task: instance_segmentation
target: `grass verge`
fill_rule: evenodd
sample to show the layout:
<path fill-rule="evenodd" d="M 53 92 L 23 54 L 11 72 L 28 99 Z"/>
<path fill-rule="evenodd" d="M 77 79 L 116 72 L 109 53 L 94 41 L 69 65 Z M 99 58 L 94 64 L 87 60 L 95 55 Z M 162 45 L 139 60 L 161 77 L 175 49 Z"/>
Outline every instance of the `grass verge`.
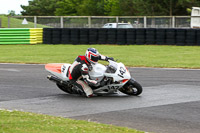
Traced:
<path fill-rule="evenodd" d="M 89 47 L 93 47 L 97 48 L 100 53 L 107 56 L 113 57 L 119 61 L 124 63 L 125 65 L 135 67 L 155 67 L 178 68 L 200 68 L 200 46 L 165 46 L 143 45 L 0 45 L 0 62 L 5 63 L 59 63 L 61 62 L 72 63 L 77 56 L 78 55 L 84 55 L 87 48 Z"/>
<path fill-rule="evenodd" d="M 116 126 L 97 123 L 78 120 L 74 120 L 65 118 L 50 116 L 24 112 L 0 110 L 0 118 L 1 116 L 0 123 L 0 132 L 3 133 L 62 133 L 66 132 L 69 133 L 119 133 L 145 133 L 143 132 L 134 130 L 129 128 L 123 127 L 118 127 Z"/>
<path fill-rule="evenodd" d="M 22 22 L 24 18 L 10 18 L 10 26 L 9 28 L 34 28 L 34 22 L 33 17 L 31 18 L 26 18 L 28 22 L 28 24 L 22 24 Z M 4 15 L 0 15 L 0 18 L 2 22 L 2 25 L 0 25 L 4 28 L 8 28 L 8 21 L 8 17 Z M 40 24 L 35 25 L 38 27 L 36 28 L 47 28 L 50 26 L 47 26 Z"/>

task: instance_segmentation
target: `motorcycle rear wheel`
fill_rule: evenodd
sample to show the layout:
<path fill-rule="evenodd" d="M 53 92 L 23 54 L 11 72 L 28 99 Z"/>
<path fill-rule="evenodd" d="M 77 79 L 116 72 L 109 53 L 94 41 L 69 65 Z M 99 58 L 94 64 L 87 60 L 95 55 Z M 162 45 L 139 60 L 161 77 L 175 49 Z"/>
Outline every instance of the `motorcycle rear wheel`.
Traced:
<path fill-rule="evenodd" d="M 132 79 L 130 79 L 122 89 L 120 89 L 121 92 L 128 95 L 137 96 L 141 94 L 143 90 L 142 86 L 136 81 L 135 81 Z"/>
<path fill-rule="evenodd" d="M 72 94 L 72 92 L 71 88 L 68 87 L 60 84 L 56 83 L 57 87 L 63 91 L 67 93 Z"/>

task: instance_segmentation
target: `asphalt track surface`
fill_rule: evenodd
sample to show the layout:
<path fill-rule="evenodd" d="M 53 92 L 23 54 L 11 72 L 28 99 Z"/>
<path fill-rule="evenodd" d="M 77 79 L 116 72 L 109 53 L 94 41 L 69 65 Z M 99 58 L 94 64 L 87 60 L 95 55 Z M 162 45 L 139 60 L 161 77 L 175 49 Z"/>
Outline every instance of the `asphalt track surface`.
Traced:
<path fill-rule="evenodd" d="M 0 64 L 0 108 L 7 109 L 15 109 L 19 110 L 65 117 L 109 124 L 128 127 L 148 132 L 161 133 L 200 133 L 200 70 L 178 69 L 167 69 L 145 68 L 129 68 L 132 76 L 142 85 L 144 90 L 141 96 L 128 96 L 121 93 L 115 95 L 87 98 L 80 96 L 69 95 L 58 89 L 54 83 L 47 80 L 46 77 L 49 73 L 44 70 L 44 65 L 33 65 L 11 64 Z"/>

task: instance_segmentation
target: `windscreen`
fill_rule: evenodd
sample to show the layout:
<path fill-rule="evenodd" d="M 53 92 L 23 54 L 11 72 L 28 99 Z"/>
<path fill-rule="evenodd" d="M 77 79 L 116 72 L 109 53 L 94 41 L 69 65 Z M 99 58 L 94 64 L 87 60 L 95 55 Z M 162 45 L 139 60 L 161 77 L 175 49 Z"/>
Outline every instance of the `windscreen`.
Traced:
<path fill-rule="evenodd" d="M 115 73 L 117 69 L 118 68 L 113 67 L 115 66 L 110 65 L 108 67 L 107 65 L 106 73 Z"/>

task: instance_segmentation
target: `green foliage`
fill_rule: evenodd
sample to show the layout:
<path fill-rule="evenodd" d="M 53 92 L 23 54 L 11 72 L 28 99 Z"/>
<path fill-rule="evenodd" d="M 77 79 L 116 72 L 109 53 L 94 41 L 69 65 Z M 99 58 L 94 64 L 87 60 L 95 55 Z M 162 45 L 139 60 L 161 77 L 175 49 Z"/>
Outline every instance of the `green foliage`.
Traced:
<path fill-rule="evenodd" d="M 55 15 L 60 16 L 73 16 L 77 15 L 77 11 L 79 7 L 82 3 L 81 0 L 62 0 L 64 1 L 59 1 L 56 3 L 57 7 L 55 10 Z"/>
<path fill-rule="evenodd" d="M 33 1 L 29 1 L 29 5 L 27 6 L 21 5 L 21 8 L 24 10 L 20 13 L 22 13 L 22 15 L 30 15 L 35 16 L 33 15 L 46 16 L 53 16 L 57 6 L 56 2 L 63 1 L 61 0 L 31 0 Z"/>
<path fill-rule="evenodd" d="M 188 12 L 188 9 L 190 9 L 194 6 L 200 6 L 200 1 L 198 0 L 144 0 L 32 0 L 34 1 L 29 1 L 29 5 L 27 6 L 21 5 L 21 6 L 24 11 L 22 11 L 22 15 L 35 15 L 46 16 L 50 15 L 65 16 L 117 16 L 155 16 L 163 15 L 161 16 L 176 15 L 190 15 L 190 12 Z"/>
<path fill-rule="evenodd" d="M 13 10 L 9 11 L 8 17 L 9 16 L 15 16 L 16 15 L 14 10 Z"/>
<path fill-rule="evenodd" d="M 105 10 L 105 14 L 109 16 L 132 16 L 137 15 L 138 11 L 137 13 L 137 7 L 135 6 L 135 2 L 132 0 L 125 0 L 127 1 L 121 0 L 104 0 L 105 2 L 104 8 Z"/>
<path fill-rule="evenodd" d="M 87 1 L 85 0 L 79 7 L 77 10 L 79 15 L 84 16 L 103 16 L 104 14 L 104 1 L 102 0 L 87 0 Z"/>

